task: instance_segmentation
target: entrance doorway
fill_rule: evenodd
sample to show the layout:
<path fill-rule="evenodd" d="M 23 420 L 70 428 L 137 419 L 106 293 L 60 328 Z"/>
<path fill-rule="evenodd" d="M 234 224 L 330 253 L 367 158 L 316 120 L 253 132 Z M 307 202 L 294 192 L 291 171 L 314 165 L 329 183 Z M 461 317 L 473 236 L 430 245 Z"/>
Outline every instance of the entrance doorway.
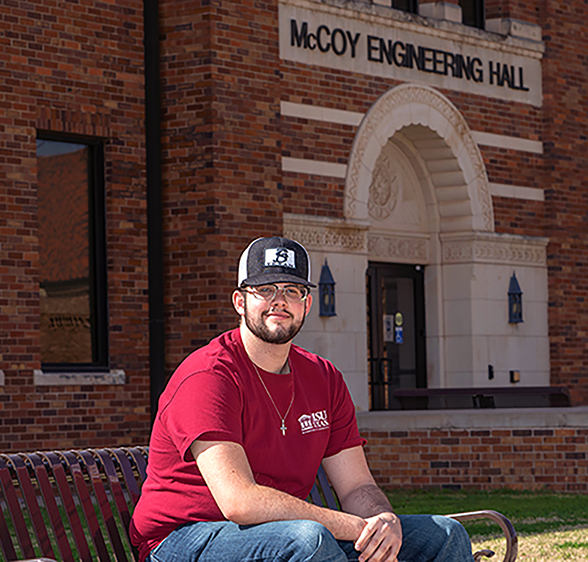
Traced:
<path fill-rule="evenodd" d="M 427 387 L 426 364 L 424 282 L 424 267 L 417 265 L 404 265 L 370 262 L 367 272 L 368 349 L 370 399 L 370 410 L 387 410 L 400 409 L 400 403 L 393 395 L 394 389 L 407 388 L 423 388 Z"/>

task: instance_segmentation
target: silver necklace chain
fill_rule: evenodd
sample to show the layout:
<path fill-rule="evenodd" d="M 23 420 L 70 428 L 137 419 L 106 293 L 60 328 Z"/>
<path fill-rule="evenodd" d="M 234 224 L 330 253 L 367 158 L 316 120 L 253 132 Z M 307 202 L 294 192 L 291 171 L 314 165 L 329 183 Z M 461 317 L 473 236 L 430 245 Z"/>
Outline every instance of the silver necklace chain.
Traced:
<path fill-rule="evenodd" d="M 281 415 L 272 396 L 259 372 L 257 367 L 253 361 L 252 361 L 255 371 L 267 394 L 277 414 L 281 421 L 280 431 L 281 431 L 283 436 L 285 436 L 287 428 L 285 422 L 286 419 L 292 407 L 295 395 L 295 389 L 293 385 L 292 397 L 289 405 L 286 412 L 283 417 Z"/>

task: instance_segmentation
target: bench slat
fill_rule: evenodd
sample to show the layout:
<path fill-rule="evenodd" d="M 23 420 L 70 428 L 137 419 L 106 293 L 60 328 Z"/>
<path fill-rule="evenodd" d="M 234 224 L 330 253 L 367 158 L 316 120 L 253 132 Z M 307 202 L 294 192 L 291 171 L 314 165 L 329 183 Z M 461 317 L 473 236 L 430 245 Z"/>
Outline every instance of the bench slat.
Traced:
<path fill-rule="evenodd" d="M 99 560 L 106 562 L 110 560 L 104 537 L 94 510 L 82 469 L 75 454 L 71 451 L 65 451 L 57 454 L 66 461 L 74 482 L 78 497 L 81 503 L 89 529 L 91 538 L 97 553 Z"/>
<path fill-rule="evenodd" d="M 339 508 L 338 504 L 332 489 L 326 475 L 326 473 L 322 465 L 320 465 L 317 474 L 317 481 L 323 493 L 324 499 L 325 497 L 326 506 L 333 510 L 338 510 Z M 315 488 L 317 485 L 315 482 Z"/>
<path fill-rule="evenodd" d="M 72 491 L 68 482 L 65 469 L 59 456 L 54 452 L 48 452 L 46 453 L 38 453 L 48 464 L 51 468 L 65 509 L 68 520 L 80 558 L 84 562 L 92 562 L 92 558 L 89 547 L 77 509 Z"/>
<path fill-rule="evenodd" d="M 10 512 L 20 546 L 23 552 L 24 556 L 31 558 L 36 556 L 23 515 L 21 508 L 12 480 L 12 476 L 9 466 L 10 460 L 8 456 L 4 455 L 0 455 L 0 478 L 8 508 Z"/>
<path fill-rule="evenodd" d="M 2 509 L 0 507 L 0 547 L 4 556 L 5 560 L 12 560 L 16 558 L 16 554 L 12 542 L 12 538 Z M 0 457 L 0 482 L 3 492 L 5 488 L 2 472 L 9 470 L 4 460 Z M 3 497 L 6 497 L 5 493 Z"/>
<path fill-rule="evenodd" d="M 145 456 L 141 450 L 137 448 L 124 448 L 125 452 L 132 458 L 139 472 L 142 481 L 146 480 L 147 472 L 147 461 Z"/>
<path fill-rule="evenodd" d="M 20 455 L 16 454 L 8 455 L 8 456 L 17 476 L 33 527 L 38 543 L 44 556 L 55 558 L 55 553 L 52 546 L 37 498 L 37 496 L 28 469 Z"/>
<path fill-rule="evenodd" d="M 129 526 L 131 518 L 129 508 L 124 495 L 121 484 L 112 459 L 106 450 L 92 450 L 92 452 L 99 460 L 106 475 L 107 475 L 110 486 L 123 525 L 127 530 Z"/>
<path fill-rule="evenodd" d="M 106 449 L 118 463 L 123 475 L 127 488 L 129 491 L 133 505 L 137 504 L 140 494 L 139 486 L 133 473 L 129 458 L 128 458 L 123 449 Z"/>
<path fill-rule="evenodd" d="M 73 555 L 70 544 L 67 538 L 59 510 L 55 498 L 55 493 L 49 479 L 47 469 L 40 456 L 34 453 L 22 455 L 34 470 L 37 480 L 54 533 L 60 553 L 60 560 L 73 560 Z"/>
<path fill-rule="evenodd" d="M 95 460 L 90 451 L 84 450 L 75 453 L 78 459 L 83 462 L 91 481 L 94 492 L 96 498 L 109 535 L 110 541 L 116 555 L 118 562 L 129 561 L 118 530 L 116 521 L 112 512 L 102 478 Z"/>

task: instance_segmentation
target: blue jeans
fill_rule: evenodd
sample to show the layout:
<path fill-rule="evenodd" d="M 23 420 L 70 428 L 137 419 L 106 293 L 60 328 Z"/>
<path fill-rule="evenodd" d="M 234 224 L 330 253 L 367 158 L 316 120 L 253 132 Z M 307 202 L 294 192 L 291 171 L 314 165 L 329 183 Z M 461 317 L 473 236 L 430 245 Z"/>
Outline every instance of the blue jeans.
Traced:
<path fill-rule="evenodd" d="M 149 554 L 145 562 L 357 562 L 359 554 L 351 541 L 339 541 L 321 524 L 311 521 L 279 521 L 256 525 L 242 526 L 227 521 L 190 523 L 177 528 Z M 472 562 L 471 546 L 468 534 L 459 522 L 441 516 L 417 515 L 401 515 L 403 542 L 398 558 L 398 562 Z"/>

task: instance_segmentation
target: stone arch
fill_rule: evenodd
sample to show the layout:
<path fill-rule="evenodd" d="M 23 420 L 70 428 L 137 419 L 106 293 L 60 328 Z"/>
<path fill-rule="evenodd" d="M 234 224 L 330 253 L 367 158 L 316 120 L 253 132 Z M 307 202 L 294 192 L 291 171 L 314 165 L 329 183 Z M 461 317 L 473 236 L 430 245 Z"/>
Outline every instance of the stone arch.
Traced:
<path fill-rule="evenodd" d="M 485 165 L 465 119 L 454 105 L 441 93 L 430 87 L 412 84 L 403 84 L 388 91 L 379 98 L 362 120 L 353 145 L 346 175 L 345 202 L 344 212 L 347 220 L 368 221 L 368 208 L 369 190 L 375 165 L 383 147 L 397 133 L 404 131 L 416 147 L 429 175 L 439 215 L 439 228 L 441 232 L 494 231 L 494 218 Z"/>

